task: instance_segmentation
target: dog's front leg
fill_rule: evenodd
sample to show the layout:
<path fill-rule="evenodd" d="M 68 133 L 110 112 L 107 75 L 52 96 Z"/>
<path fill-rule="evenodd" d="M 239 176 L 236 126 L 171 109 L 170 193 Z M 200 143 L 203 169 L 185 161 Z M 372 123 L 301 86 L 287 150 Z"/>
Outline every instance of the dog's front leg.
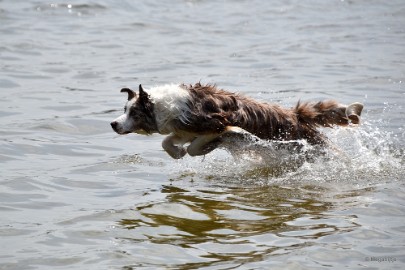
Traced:
<path fill-rule="evenodd" d="M 178 136 L 173 134 L 168 136 L 163 140 L 162 145 L 163 148 L 171 157 L 175 159 L 179 159 L 183 157 L 187 152 L 183 145 L 185 143 L 184 139 Z M 178 145 L 175 144 L 180 144 Z"/>

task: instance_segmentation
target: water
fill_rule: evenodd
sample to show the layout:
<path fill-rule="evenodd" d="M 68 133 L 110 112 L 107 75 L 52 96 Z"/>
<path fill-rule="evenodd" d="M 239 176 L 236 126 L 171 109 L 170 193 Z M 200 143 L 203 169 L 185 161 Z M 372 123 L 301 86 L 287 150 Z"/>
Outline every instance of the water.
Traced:
<path fill-rule="evenodd" d="M 405 267 L 404 187 L 405 107 L 405 3 L 401 1 L 227 1 L 81 1 L 63 2 L 25 1 L 0 1 L 0 154 L 1 170 L 0 269 L 343 269 L 401 269 Z M 280 153 L 263 157 L 246 154 L 235 160 L 227 151 L 217 150 L 205 157 L 172 160 L 161 149 L 162 136 L 116 136 L 108 124 L 121 113 L 126 97 L 118 91 L 123 86 L 135 87 L 141 82 L 146 88 L 165 83 L 193 83 L 201 80 L 263 100 L 278 102 L 285 106 L 293 106 L 297 100 L 338 99 L 341 103 L 364 102 L 363 125 L 357 128 L 325 130 L 332 142 L 341 150 L 292 167 L 276 165 L 294 157 Z"/>

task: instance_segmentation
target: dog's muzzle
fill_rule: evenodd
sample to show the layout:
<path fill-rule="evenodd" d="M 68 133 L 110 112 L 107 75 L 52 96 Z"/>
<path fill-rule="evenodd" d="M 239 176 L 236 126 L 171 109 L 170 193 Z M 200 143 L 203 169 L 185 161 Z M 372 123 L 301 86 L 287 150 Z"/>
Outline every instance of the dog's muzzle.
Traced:
<path fill-rule="evenodd" d="M 111 126 L 113 130 L 117 133 L 119 133 L 118 130 L 118 122 L 116 121 L 114 121 L 110 123 Z"/>
<path fill-rule="evenodd" d="M 110 123 L 111 126 L 114 131 L 118 134 L 123 135 L 131 133 L 131 131 L 127 131 L 124 129 L 123 128 L 118 121 L 114 121 Z"/>

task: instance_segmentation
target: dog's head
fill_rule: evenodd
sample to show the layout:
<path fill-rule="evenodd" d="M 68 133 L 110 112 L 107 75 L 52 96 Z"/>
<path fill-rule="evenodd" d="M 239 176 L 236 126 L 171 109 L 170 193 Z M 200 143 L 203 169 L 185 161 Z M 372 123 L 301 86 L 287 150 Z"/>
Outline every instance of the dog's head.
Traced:
<path fill-rule="evenodd" d="M 114 120 L 111 124 L 112 127 L 115 132 L 122 135 L 130 133 L 149 134 L 157 131 L 157 126 L 155 117 L 154 112 L 154 105 L 148 94 L 144 91 L 141 85 L 139 85 L 139 93 L 137 94 L 132 90 L 128 88 L 121 89 L 121 92 L 126 92 L 128 95 L 128 100 L 125 106 L 124 110 L 124 114 Z"/>

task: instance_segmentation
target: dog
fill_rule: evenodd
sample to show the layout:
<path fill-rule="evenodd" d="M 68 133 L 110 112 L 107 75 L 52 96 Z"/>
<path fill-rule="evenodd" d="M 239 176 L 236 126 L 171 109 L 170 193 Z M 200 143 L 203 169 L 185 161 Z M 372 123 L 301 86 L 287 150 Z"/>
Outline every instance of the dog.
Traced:
<path fill-rule="evenodd" d="M 123 114 L 111 122 L 111 128 L 120 135 L 131 133 L 146 134 L 158 133 L 167 136 L 162 143 L 163 148 L 173 159 L 180 159 L 186 155 L 195 156 L 205 155 L 217 148 L 225 136 L 252 134 L 261 139 L 277 141 L 306 140 L 309 144 L 323 146 L 327 145 L 327 138 L 317 129 L 321 127 L 346 126 L 351 123 L 356 125 L 360 123 L 360 116 L 364 105 L 357 102 L 346 106 L 332 100 L 316 102 L 298 102 L 294 108 L 284 108 L 276 104 L 260 102 L 241 94 L 229 92 L 219 88 L 214 85 L 197 83 L 193 85 L 177 85 L 173 84 L 154 87 L 146 91 L 140 84 L 138 93 L 128 88 L 122 88 L 121 92 L 127 93 L 128 97 Z"/>

